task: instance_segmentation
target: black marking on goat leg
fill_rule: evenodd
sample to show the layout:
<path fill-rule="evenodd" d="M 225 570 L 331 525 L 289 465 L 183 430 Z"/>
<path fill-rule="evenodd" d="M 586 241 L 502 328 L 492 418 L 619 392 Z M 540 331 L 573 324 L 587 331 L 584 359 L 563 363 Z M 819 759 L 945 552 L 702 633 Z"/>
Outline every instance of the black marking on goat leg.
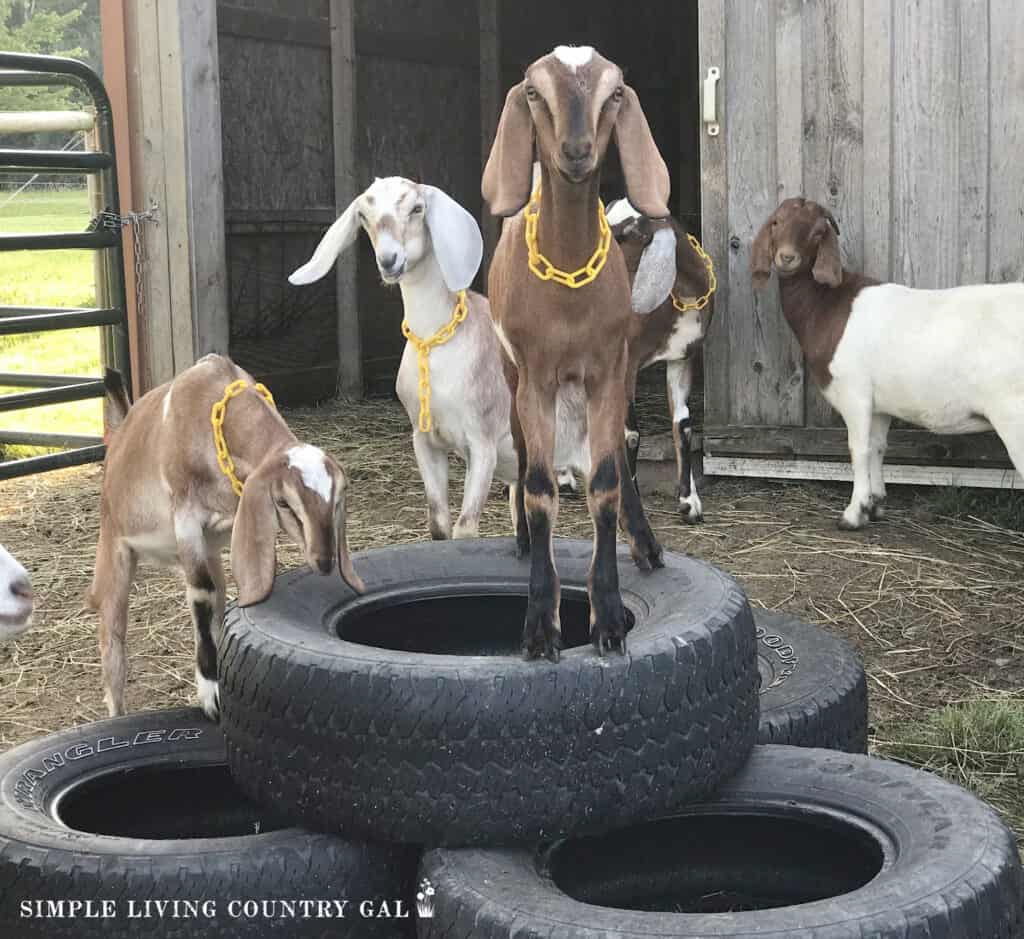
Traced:
<path fill-rule="evenodd" d="M 529 660 L 543 656 L 554 662 L 558 662 L 561 645 L 561 637 L 556 614 L 557 575 L 552 562 L 550 550 L 551 520 L 547 512 L 539 509 L 533 509 L 528 517 L 531 543 L 531 569 L 529 595 L 523 634 L 523 654 L 525 659 Z"/>
<path fill-rule="evenodd" d="M 208 570 L 205 566 L 200 566 L 192 572 L 189 580 L 189 584 L 193 589 L 200 590 L 210 593 L 215 592 L 215 584 Z"/>
<path fill-rule="evenodd" d="M 197 599 L 192 602 L 192 612 L 197 634 L 196 661 L 199 672 L 205 678 L 211 681 L 217 681 L 217 654 L 215 645 L 213 640 L 211 627 L 213 608 L 210 602 L 205 599 Z"/>
<path fill-rule="evenodd" d="M 652 530 L 644 512 L 643 505 L 638 492 L 631 480 L 625 479 L 621 487 L 620 515 L 619 522 L 630 544 L 631 554 L 636 565 L 642 570 L 649 570 L 665 566 L 662 559 L 663 551 Z M 626 456 L 620 454 L 620 459 L 624 461 Z"/>
<path fill-rule="evenodd" d="M 603 656 L 605 649 L 616 648 L 625 655 L 626 618 L 620 594 L 615 545 L 616 540 L 617 512 L 614 505 L 605 504 L 597 511 L 595 519 L 595 550 L 589 578 L 589 588 L 591 607 L 591 639 L 599 655 Z"/>
<path fill-rule="evenodd" d="M 535 464 L 529 468 L 525 478 L 525 489 L 531 496 L 546 496 L 550 498 L 554 498 L 556 490 L 551 474 L 543 466 Z"/>
<path fill-rule="evenodd" d="M 522 560 L 530 554 L 531 538 L 525 505 L 525 487 L 521 478 L 516 488 L 516 555 L 518 560 Z"/>
<path fill-rule="evenodd" d="M 611 456 L 607 456 L 600 461 L 591 476 L 589 484 L 589 491 L 592 496 L 598 494 L 615 490 L 619 485 L 619 475 L 615 458 Z"/>
<path fill-rule="evenodd" d="M 691 419 L 687 417 L 678 422 L 678 437 L 680 474 L 678 482 L 679 494 L 680 499 L 686 499 L 691 496 L 692 463 L 690 448 L 691 444 L 692 424 Z"/>

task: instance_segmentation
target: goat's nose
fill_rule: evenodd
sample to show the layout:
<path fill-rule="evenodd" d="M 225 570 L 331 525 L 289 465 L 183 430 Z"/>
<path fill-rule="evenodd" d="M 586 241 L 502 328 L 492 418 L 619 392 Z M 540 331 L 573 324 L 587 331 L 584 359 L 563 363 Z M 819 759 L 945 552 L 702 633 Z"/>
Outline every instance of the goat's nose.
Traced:
<path fill-rule="evenodd" d="M 32 601 L 33 594 L 30 582 L 27 577 L 17 577 L 10 585 L 10 591 L 14 596 L 23 600 Z"/>
<path fill-rule="evenodd" d="M 394 267 L 397 260 L 397 252 L 392 252 L 392 253 L 380 255 L 378 260 L 382 268 L 386 270 L 390 270 Z"/>
<path fill-rule="evenodd" d="M 571 142 L 567 141 L 563 142 L 562 147 L 563 154 L 571 161 L 580 161 L 590 156 L 594 145 L 588 140 Z"/>
<path fill-rule="evenodd" d="M 779 257 L 780 261 L 787 266 L 796 260 L 796 254 L 780 252 Z"/>

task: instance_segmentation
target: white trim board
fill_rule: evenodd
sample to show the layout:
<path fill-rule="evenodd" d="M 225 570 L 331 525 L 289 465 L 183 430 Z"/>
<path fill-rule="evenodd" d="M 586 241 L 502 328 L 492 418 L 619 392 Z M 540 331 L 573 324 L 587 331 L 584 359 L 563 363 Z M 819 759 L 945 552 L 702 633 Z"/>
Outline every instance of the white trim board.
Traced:
<path fill-rule="evenodd" d="M 785 460 L 729 457 L 714 457 L 705 455 L 703 463 L 705 476 L 736 476 L 775 479 L 802 479 L 853 482 L 851 463 L 807 460 Z M 886 484 L 900 484 L 1015 489 L 1024 489 L 1024 478 L 1014 471 L 991 468 L 919 466 L 911 465 L 885 465 L 884 470 Z"/>

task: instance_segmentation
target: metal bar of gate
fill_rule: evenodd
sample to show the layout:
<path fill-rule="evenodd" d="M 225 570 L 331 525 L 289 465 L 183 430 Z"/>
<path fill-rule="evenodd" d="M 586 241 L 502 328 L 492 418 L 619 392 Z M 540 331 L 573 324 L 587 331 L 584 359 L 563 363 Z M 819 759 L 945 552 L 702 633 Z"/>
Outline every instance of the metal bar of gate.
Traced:
<path fill-rule="evenodd" d="M 120 371 L 126 389 L 131 387 L 123 256 L 121 231 L 105 227 L 98 218 L 90 231 L 40 234 L 0 234 L 0 251 L 41 250 L 82 248 L 105 251 L 103 307 L 67 309 L 0 307 L 0 336 L 94 325 L 102 328 L 101 355 L 104 366 Z M 92 98 L 98 147 L 95 151 L 43 151 L 27 149 L 0 149 L 0 168 L 31 172 L 92 174 L 97 180 L 105 214 L 120 222 L 112 107 L 100 77 L 83 62 L 59 57 L 0 52 L 0 86 L 48 86 L 66 84 L 83 88 Z M 74 448 L 57 453 L 0 463 L 0 480 L 104 459 L 105 449 L 97 437 L 0 430 L 0 442 Z M 10 386 L 42 389 L 0 396 L 0 412 L 104 395 L 103 380 L 70 376 L 2 374 L 0 379 L 11 378 Z"/>

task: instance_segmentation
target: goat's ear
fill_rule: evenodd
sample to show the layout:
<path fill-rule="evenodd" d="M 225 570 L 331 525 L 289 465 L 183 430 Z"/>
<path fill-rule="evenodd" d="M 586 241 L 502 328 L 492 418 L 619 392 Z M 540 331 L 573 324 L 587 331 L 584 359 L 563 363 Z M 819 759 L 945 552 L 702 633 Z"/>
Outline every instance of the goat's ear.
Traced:
<path fill-rule="evenodd" d="M 650 242 L 643 250 L 632 287 L 632 309 L 637 314 L 649 314 L 659 307 L 668 298 L 676 279 L 677 266 L 676 261 L 676 236 L 671 227 L 666 226 L 655 231 Z"/>
<path fill-rule="evenodd" d="M 241 607 L 262 602 L 269 594 L 273 586 L 276 564 L 275 540 L 276 532 L 276 514 L 270 490 L 270 473 L 257 470 L 245 482 L 233 528 L 231 540 L 231 558 L 232 570 L 238 589 L 238 602 Z"/>
<path fill-rule="evenodd" d="M 421 185 L 426 198 L 426 222 L 429 229 L 434 251 L 447 287 L 452 291 L 464 290 L 471 284 L 479 268 L 483 253 L 483 241 L 477 221 L 471 214 L 443 191 L 433 186 Z"/>
<path fill-rule="evenodd" d="M 754 239 L 751 250 L 750 259 L 750 265 L 752 281 L 755 288 L 764 288 L 770 279 L 773 259 L 771 237 L 771 227 L 774 215 L 766 221 Z"/>
<path fill-rule="evenodd" d="M 818 283 L 831 287 L 838 287 L 842 281 L 842 269 L 839 244 L 834 224 L 827 219 L 819 219 L 812 234 L 821 236 L 818 246 L 817 258 L 812 269 L 812 276 Z"/>
<path fill-rule="evenodd" d="M 349 551 L 347 541 L 347 527 L 346 484 L 343 476 L 335 481 L 336 502 L 334 507 L 335 521 L 335 538 L 338 572 L 342 579 L 358 594 L 363 594 L 366 590 L 364 582 L 355 570 Z"/>
<path fill-rule="evenodd" d="M 523 208 L 530 196 L 533 167 L 534 132 L 533 123 L 525 93 L 525 83 L 521 82 L 508 92 L 495 137 L 482 177 L 482 194 L 493 215 L 505 217 L 513 215 Z"/>
<path fill-rule="evenodd" d="M 339 255 L 355 241 L 360 227 L 358 219 L 357 197 L 328 229 L 317 246 L 310 260 L 291 274 L 288 279 L 292 285 L 303 285 L 318 281 L 326 275 Z"/>
<path fill-rule="evenodd" d="M 656 145 L 637 95 L 631 87 L 626 86 L 616 121 L 614 132 L 625 180 L 629 202 L 641 213 L 651 218 L 659 219 L 668 216 L 669 210 L 667 205 L 670 193 L 670 177 L 663 159 Z"/>

